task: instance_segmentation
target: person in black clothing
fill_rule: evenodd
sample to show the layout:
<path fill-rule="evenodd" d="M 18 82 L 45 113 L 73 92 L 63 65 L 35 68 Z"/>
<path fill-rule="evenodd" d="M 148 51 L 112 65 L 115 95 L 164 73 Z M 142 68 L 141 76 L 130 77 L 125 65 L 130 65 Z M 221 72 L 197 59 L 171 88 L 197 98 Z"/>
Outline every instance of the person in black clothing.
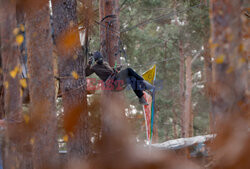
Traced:
<path fill-rule="evenodd" d="M 103 61 L 103 57 L 100 52 L 98 52 L 98 51 L 93 54 L 93 58 L 95 62 L 95 63 L 92 67 L 91 65 L 93 61 L 91 58 L 85 70 L 86 76 L 88 76 L 92 74 L 92 73 L 96 73 L 96 74 L 100 79 L 106 83 L 110 83 L 107 81 L 111 80 L 115 87 L 117 81 L 123 82 L 123 84 L 130 84 L 133 90 L 139 99 L 139 102 L 144 105 L 149 105 L 146 101 L 143 96 L 143 91 L 146 90 L 152 90 L 154 93 L 155 87 L 146 81 L 132 69 L 128 68 L 121 70 L 121 66 L 116 69 L 111 68 L 109 64 L 107 62 Z"/>

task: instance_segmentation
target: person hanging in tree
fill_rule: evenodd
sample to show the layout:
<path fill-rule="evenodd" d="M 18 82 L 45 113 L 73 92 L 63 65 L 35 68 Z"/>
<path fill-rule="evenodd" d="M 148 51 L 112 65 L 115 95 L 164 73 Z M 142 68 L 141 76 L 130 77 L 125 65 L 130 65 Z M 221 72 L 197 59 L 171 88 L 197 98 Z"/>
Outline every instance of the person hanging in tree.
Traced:
<path fill-rule="evenodd" d="M 117 84 L 131 85 L 132 89 L 139 99 L 139 103 L 144 105 L 148 105 L 148 104 L 143 96 L 143 91 L 146 90 L 152 90 L 154 93 L 155 87 L 146 81 L 131 68 L 122 69 L 121 65 L 115 69 L 110 67 L 108 63 L 104 61 L 102 54 L 98 51 L 97 51 L 93 53 L 93 57 L 91 57 L 85 70 L 86 76 L 88 76 L 94 73 L 107 85 L 108 84 L 112 84 L 113 86 L 117 86 Z M 92 67 L 93 59 L 95 63 Z"/>

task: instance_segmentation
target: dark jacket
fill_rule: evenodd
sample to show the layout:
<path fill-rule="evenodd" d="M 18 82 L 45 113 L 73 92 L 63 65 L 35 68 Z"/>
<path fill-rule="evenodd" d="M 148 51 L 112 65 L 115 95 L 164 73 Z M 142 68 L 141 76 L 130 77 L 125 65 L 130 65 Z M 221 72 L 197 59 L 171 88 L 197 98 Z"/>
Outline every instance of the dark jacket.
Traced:
<path fill-rule="evenodd" d="M 97 64 L 97 63 L 92 66 L 88 65 L 85 70 L 86 76 L 88 76 L 94 73 L 96 73 L 96 74 L 99 78 L 105 82 L 110 75 L 113 74 L 114 71 L 113 70 L 109 65 L 107 62 L 103 62 L 103 64 Z"/>

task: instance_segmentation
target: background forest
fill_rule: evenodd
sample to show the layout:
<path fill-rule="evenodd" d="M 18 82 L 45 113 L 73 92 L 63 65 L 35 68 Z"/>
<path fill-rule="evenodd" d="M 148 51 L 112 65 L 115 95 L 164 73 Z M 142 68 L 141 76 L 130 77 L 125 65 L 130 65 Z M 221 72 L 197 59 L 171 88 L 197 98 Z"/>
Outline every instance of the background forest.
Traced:
<path fill-rule="evenodd" d="M 11 0 L 0 0 L 0 54 L 1 58 L 0 83 L 1 87 L 0 100 L 1 151 L 0 158 L 0 168 L 9 169 L 50 169 L 63 168 L 67 169 L 94 168 L 212 168 L 250 168 L 248 159 L 250 151 L 249 142 L 249 65 L 248 61 L 250 40 L 249 23 L 249 2 L 245 0 L 234 1 L 226 0 Z M 100 51 L 108 63 L 113 67 L 120 65 L 124 68 L 130 67 L 141 75 L 156 64 L 156 79 L 154 83 L 156 87 L 153 136 L 152 145 L 172 140 L 200 136 L 205 139 L 202 143 L 175 149 L 164 148 L 160 151 L 148 145 L 143 109 L 132 89 L 128 87 L 122 92 L 112 92 L 100 90 L 90 90 L 90 79 L 99 79 L 95 73 L 87 78 L 84 71 L 94 51 Z"/>
<path fill-rule="evenodd" d="M 181 137 L 181 108 L 179 104 L 180 88 L 179 83 L 185 84 L 185 75 L 180 79 L 180 55 L 185 58 L 184 53 L 189 55 L 194 59 L 192 65 L 192 76 L 193 80 L 192 93 L 192 112 L 194 115 L 193 135 L 209 134 L 209 101 L 206 96 L 205 91 L 206 76 L 205 71 L 204 57 L 209 57 L 208 51 L 207 46 L 209 35 L 209 23 L 208 2 L 204 1 L 150 1 L 144 0 L 142 1 L 128 1 L 120 2 L 121 10 L 120 8 L 121 35 L 120 39 L 123 50 L 121 51 L 122 59 L 122 63 L 126 66 L 134 68 L 137 72 L 141 74 L 155 64 L 157 65 L 156 82 L 157 89 L 156 100 L 155 138 L 155 142 L 161 142 L 179 137 Z M 130 121 L 136 137 L 141 141 L 145 141 L 145 134 L 144 119 L 141 106 L 138 104 L 133 104 L 136 98 L 130 90 L 126 93 L 130 106 L 128 109 L 128 117 Z M 96 50 L 100 49 L 98 30 L 99 25 L 92 25 L 97 26 L 93 30 L 90 42 L 90 50 Z M 98 1 L 96 7 L 98 9 Z M 184 67 L 184 62 L 181 66 Z"/>

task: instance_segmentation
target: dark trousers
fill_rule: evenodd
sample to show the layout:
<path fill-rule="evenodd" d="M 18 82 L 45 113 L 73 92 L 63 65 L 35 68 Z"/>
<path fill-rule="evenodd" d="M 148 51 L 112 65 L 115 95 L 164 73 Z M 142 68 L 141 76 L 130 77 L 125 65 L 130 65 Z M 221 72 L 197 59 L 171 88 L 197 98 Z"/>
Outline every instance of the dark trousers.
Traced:
<path fill-rule="evenodd" d="M 117 80 L 121 80 L 126 84 L 130 84 L 135 94 L 140 98 L 143 96 L 143 90 L 147 89 L 146 86 L 143 81 L 145 80 L 132 69 L 131 68 L 127 68 L 125 69 L 120 71 L 117 75 Z"/>

